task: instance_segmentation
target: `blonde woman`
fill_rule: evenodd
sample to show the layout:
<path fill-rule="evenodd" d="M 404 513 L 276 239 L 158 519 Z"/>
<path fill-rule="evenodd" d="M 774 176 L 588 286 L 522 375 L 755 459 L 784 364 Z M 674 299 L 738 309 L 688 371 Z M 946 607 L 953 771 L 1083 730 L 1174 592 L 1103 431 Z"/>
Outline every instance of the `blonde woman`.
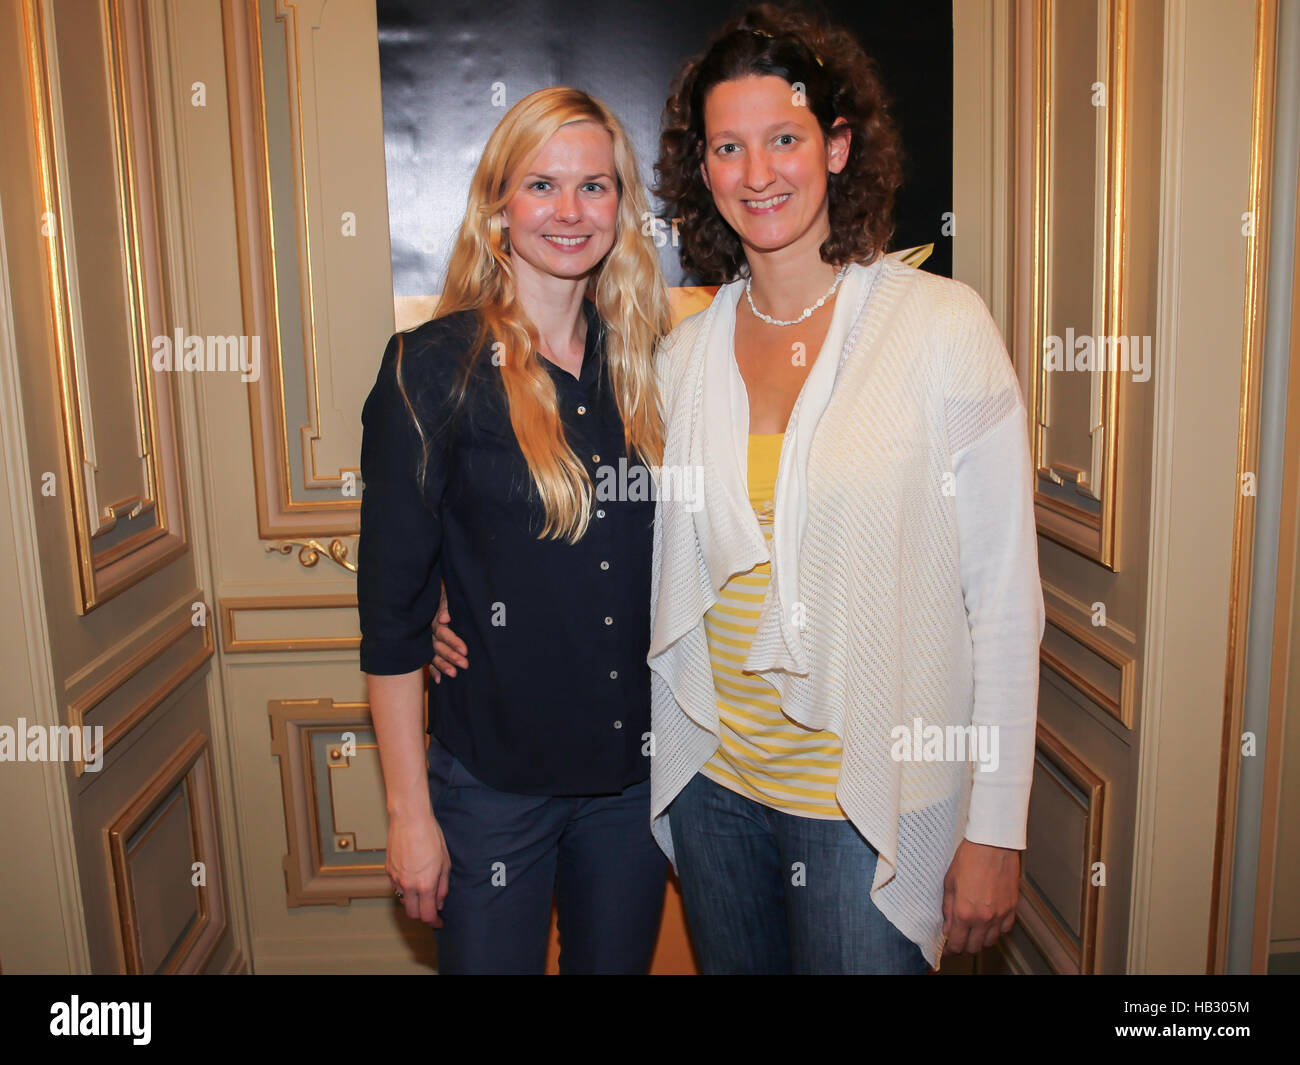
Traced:
<path fill-rule="evenodd" d="M 666 863 L 649 830 L 649 596 L 654 502 L 596 497 L 602 467 L 659 463 L 663 446 L 651 354 L 668 325 L 667 301 L 653 248 L 640 232 L 645 200 L 628 137 L 606 106 L 576 89 L 552 88 L 530 94 L 509 110 L 491 136 L 477 168 L 435 319 L 390 341 L 363 413 L 361 532 L 358 571 L 361 654 L 385 779 L 389 817 L 387 871 L 408 914 L 435 927 L 440 972 L 543 972 L 552 898 L 558 908 L 562 972 L 646 972 L 653 949 L 664 895 Z M 434 658 L 432 626 L 443 584 L 461 646 L 474 663 L 431 688 L 427 763 L 424 731 L 424 668 Z"/>

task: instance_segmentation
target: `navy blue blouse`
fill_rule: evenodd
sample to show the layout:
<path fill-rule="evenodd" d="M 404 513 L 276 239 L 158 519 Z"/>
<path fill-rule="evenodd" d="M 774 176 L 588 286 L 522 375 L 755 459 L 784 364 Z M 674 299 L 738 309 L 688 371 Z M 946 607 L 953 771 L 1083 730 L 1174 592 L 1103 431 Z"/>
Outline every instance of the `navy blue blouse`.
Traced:
<path fill-rule="evenodd" d="M 538 538 L 545 516 L 513 429 L 491 348 L 476 355 L 463 404 L 453 403 L 478 320 L 468 310 L 432 321 L 404 335 L 403 382 L 430 443 L 423 486 L 416 479 L 422 444 L 396 383 L 397 335 L 390 339 L 363 411 L 361 524 L 357 579 L 363 673 L 400 674 L 420 669 L 433 658 L 433 622 L 444 582 L 452 627 L 466 644 L 469 667 L 430 688 L 431 731 L 479 780 L 499 790 L 534 795 L 594 795 L 616 793 L 649 777 L 649 604 L 654 502 L 634 490 L 595 500 L 587 532 L 577 544 Z M 584 301 L 588 336 L 579 378 L 543 359 L 555 385 L 565 437 L 596 485 L 636 482 L 616 476 L 625 453 L 622 422 L 608 377 L 602 326 L 590 301 Z"/>

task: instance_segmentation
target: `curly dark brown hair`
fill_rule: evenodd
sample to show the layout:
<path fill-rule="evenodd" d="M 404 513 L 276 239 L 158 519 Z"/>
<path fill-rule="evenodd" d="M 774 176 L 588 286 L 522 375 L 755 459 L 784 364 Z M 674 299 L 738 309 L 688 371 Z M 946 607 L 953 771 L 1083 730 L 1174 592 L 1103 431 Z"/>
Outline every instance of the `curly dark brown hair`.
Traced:
<path fill-rule="evenodd" d="M 829 237 L 820 247 L 821 260 L 837 267 L 849 262 L 869 262 L 883 252 L 894 231 L 893 208 L 902 180 L 903 150 L 875 64 L 852 33 L 808 11 L 765 3 L 753 7 L 718 30 L 704 52 L 685 63 L 675 79 L 664 111 L 654 191 L 672 214 L 682 217 L 680 257 L 683 269 L 705 284 L 724 284 L 747 274 L 748 268 L 740 239 L 719 213 L 701 175 L 704 134 L 704 105 L 708 92 L 718 84 L 750 75 L 776 75 L 804 86 L 804 96 L 825 137 L 841 116 L 852 130 L 848 160 L 839 174 L 828 174 Z"/>

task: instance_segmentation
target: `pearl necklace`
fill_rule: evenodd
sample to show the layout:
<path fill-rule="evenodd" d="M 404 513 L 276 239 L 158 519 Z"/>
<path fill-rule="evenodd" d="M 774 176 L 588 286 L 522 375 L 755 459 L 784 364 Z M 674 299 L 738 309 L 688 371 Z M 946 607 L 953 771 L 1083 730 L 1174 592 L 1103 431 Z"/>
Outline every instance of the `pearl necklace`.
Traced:
<path fill-rule="evenodd" d="M 752 277 L 747 279 L 745 289 L 745 294 L 751 310 L 756 317 L 772 325 L 781 326 L 788 326 L 797 324 L 805 320 L 826 303 L 835 293 L 842 280 L 846 275 L 849 266 L 845 265 L 837 274 L 833 283 L 828 292 L 811 306 L 804 309 L 798 318 L 790 320 L 778 320 L 757 310 L 752 299 L 751 291 Z"/>

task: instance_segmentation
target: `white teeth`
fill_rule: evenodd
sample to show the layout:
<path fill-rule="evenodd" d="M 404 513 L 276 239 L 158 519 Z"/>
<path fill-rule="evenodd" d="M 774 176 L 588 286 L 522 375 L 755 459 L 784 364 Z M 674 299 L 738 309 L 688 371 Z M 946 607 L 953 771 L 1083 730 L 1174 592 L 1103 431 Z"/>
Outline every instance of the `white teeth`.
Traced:
<path fill-rule="evenodd" d="M 755 200 L 746 201 L 751 208 L 758 209 L 765 209 L 773 206 L 789 198 L 789 194 L 784 194 L 760 201 L 753 201 Z"/>
<path fill-rule="evenodd" d="M 585 237 L 571 237 L 549 236 L 549 235 L 544 238 L 552 242 L 566 246 L 575 246 L 583 243 L 589 238 Z"/>

